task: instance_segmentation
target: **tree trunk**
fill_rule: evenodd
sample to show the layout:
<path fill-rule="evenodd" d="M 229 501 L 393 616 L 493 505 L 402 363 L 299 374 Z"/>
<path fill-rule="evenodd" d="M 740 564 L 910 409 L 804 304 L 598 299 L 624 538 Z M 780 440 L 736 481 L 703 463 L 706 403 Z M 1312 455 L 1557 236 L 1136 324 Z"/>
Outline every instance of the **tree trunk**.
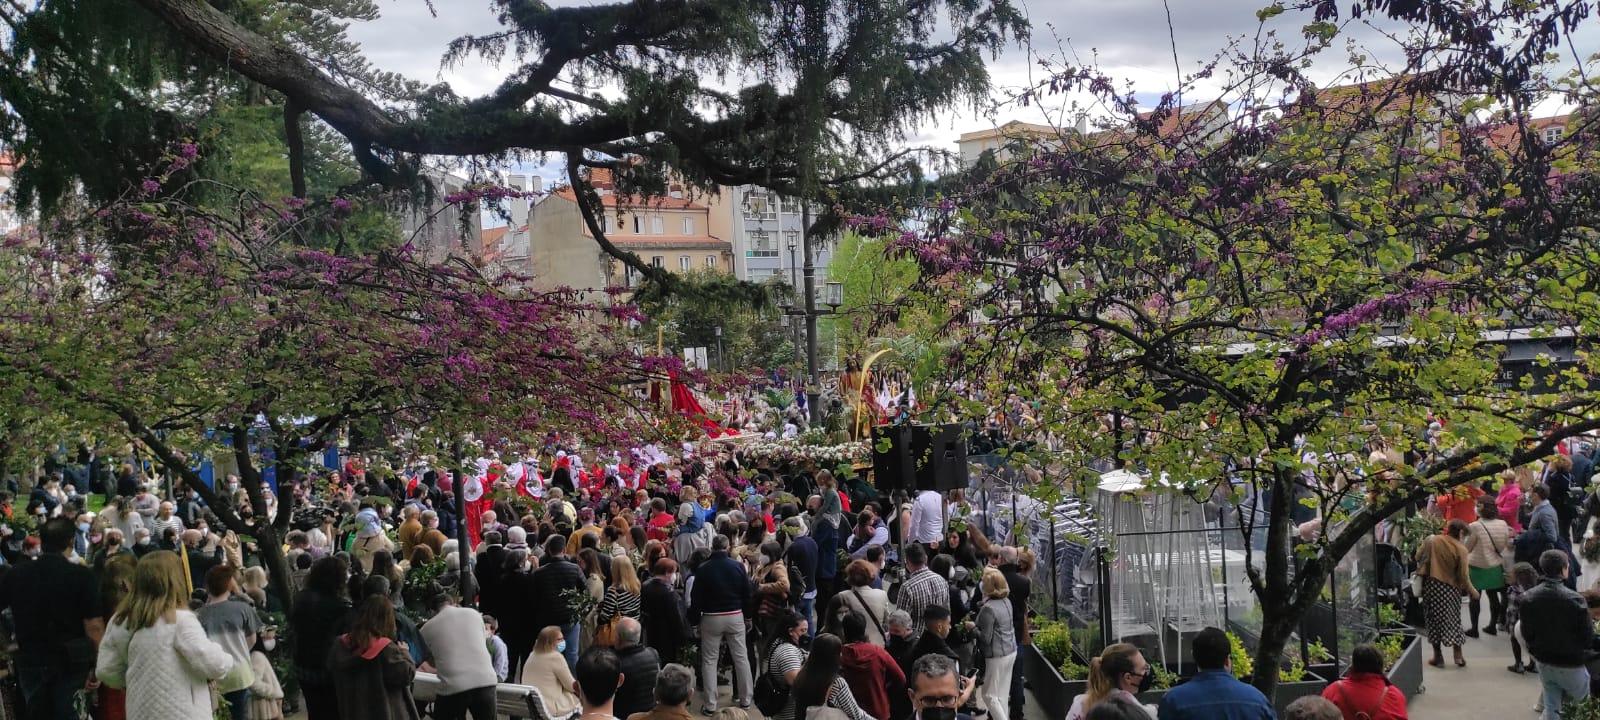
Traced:
<path fill-rule="evenodd" d="M 292 607 L 294 591 L 290 568 L 288 567 L 282 539 L 272 523 L 260 522 L 255 530 L 258 549 L 263 565 L 270 575 L 269 591 L 278 598 L 286 614 Z"/>
<path fill-rule="evenodd" d="M 1287 609 L 1282 603 L 1270 604 L 1263 601 L 1264 620 L 1258 646 L 1253 657 L 1253 674 L 1252 685 L 1265 694 L 1270 704 L 1273 697 L 1280 672 L 1280 665 L 1284 648 L 1293 630 L 1298 625 L 1298 612 L 1294 618 L 1284 616 Z M 1280 608 L 1277 612 L 1272 611 L 1274 607 Z"/>

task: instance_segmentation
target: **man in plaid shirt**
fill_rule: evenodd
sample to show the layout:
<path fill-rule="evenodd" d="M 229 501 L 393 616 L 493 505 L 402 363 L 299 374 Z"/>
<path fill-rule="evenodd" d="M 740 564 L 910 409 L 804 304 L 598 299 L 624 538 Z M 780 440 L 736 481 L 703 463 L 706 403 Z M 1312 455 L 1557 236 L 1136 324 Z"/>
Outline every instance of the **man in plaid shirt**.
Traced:
<path fill-rule="evenodd" d="M 921 544 L 911 544 L 906 547 L 906 564 L 908 575 L 901 585 L 897 598 L 896 606 L 909 614 L 912 620 L 912 643 L 916 642 L 925 627 L 924 610 L 930 606 L 940 606 L 949 609 L 949 588 L 947 580 L 927 567 L 927 551 Z"/>

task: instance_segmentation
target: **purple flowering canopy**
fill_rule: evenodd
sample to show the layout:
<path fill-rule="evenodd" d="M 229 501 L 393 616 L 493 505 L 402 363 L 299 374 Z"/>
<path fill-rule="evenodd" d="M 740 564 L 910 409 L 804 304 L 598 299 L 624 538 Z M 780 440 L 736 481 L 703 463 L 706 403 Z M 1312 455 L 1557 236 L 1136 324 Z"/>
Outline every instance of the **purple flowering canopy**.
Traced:
<path fill-rule="evenodd" d="M 274 527 L 251 529 L 274 572 L 284 571 L 278 537 L 287 530 L 293 504 L 291 486 L 303 457 L 324 448 L 348 422 L 371 421 L 451 464 L 453 443 L 470 436 L 493 448 L 522 453 L 551 429 L 600 445 L 627 446 L 658 431 L 641 391 L 651 374 L 679 368 L 678 361 L 637 355 L 621 333 L 636 313 L 626 302 L 598 305 L 574 291 L 531 292 L 517 276 L 489 277 L 467 262 L 428 265 L 406 244 L 365 254 L 334 254 L 314 242 L 349 220 L 358 209 L 350 199 L 262 201 L 244 193 L 228 210 L 188 202 L 202 181 L 169 187 L 193 159 L 193 145 L 180 145 L 150 185 L 170 188 L 160 197 L 148 186 L 96 211 L 63 216 L 42 230 L 8 236 L 0 246 L 0 267 L 11 280 L 0 293 L 0 367 L 19 407 L 71 417 L 83 426 L 130 438 L 149 450 L 161 464 L 211 499 L 191 465 L 192 452 L 232 453 L 257 517 L 266 516 L 262 468 L 275 464 L 280 512 Z M 227 526 L 243 534 L 247 528 L 226 503 L 211 503 Z"/>
<path fill-rule="evenodd" d="M 1545 54 L 1588 17 L 1582 3 L 1408 3 L 1371 3 L 1357 10 L 1380 10 L 1411 23 L 1405 66 L 1347 73 L 1345 85 L 1316 87 L 1299 70 L 1338 41 L 1340 18 L 1331 4 L 1309 3 L 1303 39 L 1274 38 L 1227 52 L 1147 113 L 1094 68 L 1062 67 L 1023 100 L 1042 103 L 1066 94 L 1090 99 L 1093 127 L 1015 145 L 946 195 L 908 212 L 856 219 L 858 229 L 890 238 L 895 254 L 916 260 L 923 272 L 917 288 L 946 302 L 958 316 L 928 342 L 947 340 L 950 379 L 965 379 L 991 394 L 965 409 L 981 415 L 1009 390 L 1038 405 L 1035 429 L 1058 449 L 1040 454 L 1053 480 L 1030 490 L 1046 501 L 1092 486 L 1096 459 L 1167 480 L 1162 486 L 1258 519 L 1240 525 L 1250 585 L 1262 609 L 1253 683 L 1271 693 L 1286 642 L 1344 557 L 1394 513 L 1427 497 L 1551 455 L 1563 438 L 1600 429 L 1592 339 L 1600 326 L 1600 98 L 1586 76 L 1594 65 L 1547 64 Z M 1571 110 L 1559 123 L 1535 119 L 1532 108 L 1547 100 Z M 1305 507 L 1322 519 L 1292 545 L 1295 512 Z M 1199 81 L 1224 88 L 1196 104 Z M 1261 11 L 1263 22 L 1287 11 L 1281 4 Z"/>

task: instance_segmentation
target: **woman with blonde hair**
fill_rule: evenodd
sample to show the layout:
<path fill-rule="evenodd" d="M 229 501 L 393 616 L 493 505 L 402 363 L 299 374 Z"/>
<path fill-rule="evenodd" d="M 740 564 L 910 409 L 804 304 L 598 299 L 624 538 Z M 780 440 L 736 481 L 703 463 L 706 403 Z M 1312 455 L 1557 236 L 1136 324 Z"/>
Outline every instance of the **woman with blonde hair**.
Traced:
<path fill-rule="evenodd" d="M 189 591 L 181 558 L 169 551 L 155 551 L 141 559 L 134 570 L 130 589 L 119 605 L 99 647 L 96 676 L 103 684 L 126 690 L 126 709 L 129 720 L 210 720 L 213 715 L 209 682 L 223 677 L 233 667 L 232 655 L 207 637 L 196 616 L 188 609 Z"/>
<path fill-rule="evenodd" d="M 1118 698 L 1143 709 L 1154 720 L 1155 714 L 1137 702 L 1135 694 L 1149 687 L 1153 669 L 1144 658 L 1137 647 L 1126 643 L 1118 643 L 1105 648 L 1099 657 L 1091 659 L 1086 692 L 1075 697 L 1065 720 L 1084 720 L 1094 707 L 1113 698 Z"/>
<path fill-rule="evenodd" d="M 598 619 L 602 625 L 616 620 L 624 616 L 635 619 L 640 618 L 640 601 L 641 585 L 632 562 L 626 556 L 615 556 L 610 558 L 611 584 L 606 589 L 598 611 Z"/>
<path fill-rule="evenodd" d="M 1017 657 L 1018 645 L 1014 628 L 1012 603 L 1009 599 L 1009 586 L 1003 574 L 995 567 L 984 568 L 981 581 L 984 602 L 977 616 L 979 647 L 983 654 L 987 674 L 983 686 L 984 703 L 991 717 L 998 719 L 1011 717 L 1008 706 L 1012 675 Z"/>
<path fill-rule="evenodd" d="M 547 626 L 539 634 L 532 652 L 521 668 L 520 684 L 533 686 L 539 691 L 547 711 L 553 716 L 564 715 L 579 707 L 579 700 L 574 691 L 574 678 L 564 656 L 566 642 L 560 628 L 556 626 Z"/>

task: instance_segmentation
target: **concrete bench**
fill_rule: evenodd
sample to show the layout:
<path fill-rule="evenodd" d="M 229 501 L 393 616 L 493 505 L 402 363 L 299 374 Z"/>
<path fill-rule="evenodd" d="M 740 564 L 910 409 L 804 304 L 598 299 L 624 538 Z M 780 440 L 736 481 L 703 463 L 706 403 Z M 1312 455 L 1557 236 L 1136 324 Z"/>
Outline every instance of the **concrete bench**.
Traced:
<path fill-rule="evenodd" d="M 577 708 L 560 714 L 549 713 L 538 689 L 528 685 L 502 683 L 496 686 L 496 711 L 499 716 L 530 718 L 534 720 L 575 720 L 580 712 Z M 440 682 L 436 675 L 419 671 L 414 675 L 413 694 L 417 701 L 430 702 L 437 698 Z"/>

